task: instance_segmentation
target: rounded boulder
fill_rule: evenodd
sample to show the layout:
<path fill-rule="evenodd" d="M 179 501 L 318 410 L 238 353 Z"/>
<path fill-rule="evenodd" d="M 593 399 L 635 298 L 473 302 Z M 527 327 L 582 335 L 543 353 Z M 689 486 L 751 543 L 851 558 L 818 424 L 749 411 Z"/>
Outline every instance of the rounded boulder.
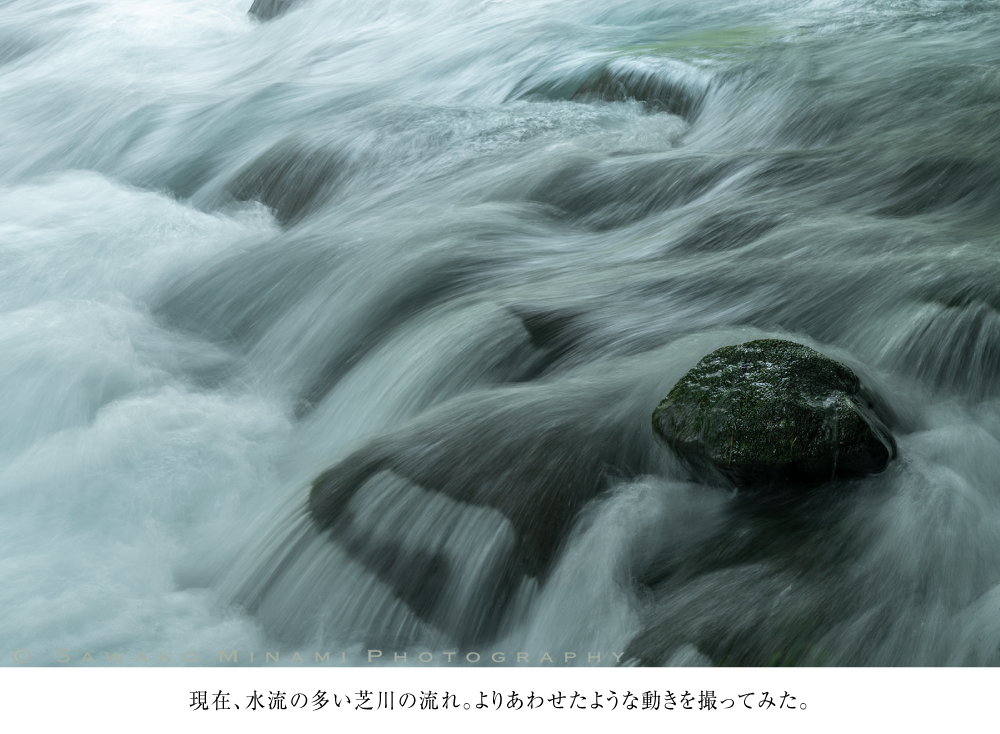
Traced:
<path fill-rule="evenodd" d="M 896 455 L 895 441 L 857 377 L 849 368 L 804 345 L 777 339 L 761 339 L 718 349 L 703 358 L 676 383 L 651 416 L 654 430 L 674 451 L 694 465 L 721 474 L 740 485 L 768 484 L 783 481 L 814 483 L 881 472 Z"/>

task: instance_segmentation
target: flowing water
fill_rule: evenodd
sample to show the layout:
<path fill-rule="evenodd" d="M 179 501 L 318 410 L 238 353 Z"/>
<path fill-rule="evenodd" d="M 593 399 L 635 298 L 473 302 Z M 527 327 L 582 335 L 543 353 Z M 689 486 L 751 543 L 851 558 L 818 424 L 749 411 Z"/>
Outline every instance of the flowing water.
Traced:
<path fill-rule="evenodd" d="M 0 643 L 32 651 L 34 664 L 103 662 L 106 650 L 131 660 L 185 649 L 211 664 L 220 649 L 312 657 L 315 650 L 360 663 L 366 650 L 430 655 L 501 652 L 587 665 L 590 652 L 624 663 L 910 665 L 1000 664 L 1000 75 L 1000 3 L 933 0 L 801 2 L 483 0 L 300 0 L 266 23 L 247 15 L 250 0 L 0 0 Z M 884 404 L 899 456 L 882 475 L 828 484 L 801 498 L 768 500 L 699 482 L 650 432 L 650 412 L 684 372 L 714 348 L 765 335 L 797 340 L 849 364 Z"/>

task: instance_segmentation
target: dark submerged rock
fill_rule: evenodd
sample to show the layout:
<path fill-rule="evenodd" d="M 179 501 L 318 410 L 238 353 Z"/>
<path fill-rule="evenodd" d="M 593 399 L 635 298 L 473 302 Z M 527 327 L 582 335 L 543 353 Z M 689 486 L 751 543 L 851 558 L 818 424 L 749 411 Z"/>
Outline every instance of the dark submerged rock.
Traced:
<path fill-rule="evenodd" d="M 263 21 L 269 20 L 289 10 L 296 0 L 255 0 L 247 13 Z"/>
<path fill-rule="evenodd" d="M 347 156 L 341 151 L 295 139 L 289 139 L 276 144 L 238 172 L 226 187 L 229 194 L 239 201 L 257 200 L 274 211 L 276 219 L 283 225 L 293 224 L 310 212 L 315 204 L 332 192 L 348 164 Z"/>
<path fill-rule="evenodd" d="M 896 452 L 891 433 L 876 414 L 874 403 L 864 392 L 856 375 L 847 367 L 803 345 L 783 340 L 765 339 L 721 348 L 705 357 L 676 383 L 653 413 L 653 430 L 675 451 L 696 466 L 724 476 L 741 485 L 765 484 L 773 481 L 816 482 L 883 471 Z"/>
<path fill-rule="evenodd" d="M 500 388 L 484 393 L 470 392 L 438 406 L 368 442 L 314 479 L 307 506 L 315 526 L 394 591 L 417 616 L 453 637 L 461 645 L 496 639 L 516 617 L 514 602 L 525 576 L 543 584 L 580 511 L 616 481 L 660 470 L 662 457 L 644 424 L 650 386 L 659 377 L 652 375 L 632 383 L 573 379 Z M 419 552 L 396 543 L 415 522 L 429 522 L 433 516 L 435 530 L 422 536 Z M 406 503 L 407 521 L 395 536 L 379 531 L 387 512 Z M 460 567 L 477 558 L 483 559 L 473 582 Z M 502 534 L 481 519 L 484 512 L 501 522 Z M 457 512 L 454 521 L 441 516 L 443 506 Z M 461 526 L 474 535 L 459 539 Z M 442 531 L 446 520 L 455 524 Z"/>
<path fill-rule="evenodd" d="M 511 93 L 512 99 L 528 99 L 571 100 L 582 103 L 635 101 L 640 103 L 649 113 L 663 112 L 679 116 L 690 122 L 696 118 L 703 104 L 708 91 L 707 79 L 689 66 L 666 58 L 644 57 L 624 57 L 592 67 L 580 69 L 566 76 L 542 80 L 526 80 Z"/>
<path fill-rule="evenodd" d="M 588 80 L 578 88 L 572 97 L 573 101 L 588 102 L 596 100 L 615 102 L 634 100 L 641 103 L 651 112 L 666 112 L 691 120 L 697 115 L 705 91 L 685 85 L 681 80 L 666 76 L 654 69 L 624 67 L 620 68 L 606 67 L 594 78 Z"/>
<path fill-rule="evenodd" d="M 779 217 L 754 210 L 734 210 L 714 213 L 699 222 L 689 231 L 671 245 L 670 250 L 678 252 L 693 253 L 732 251 L 748 245 L 769 233 L 782 224 Z"/>
<path fill-rule="evenodd" d="M 927 304 L 913 319 L 907 328 L 900 330 L 893 366 L 902 371 L 908 372 L 936 389 L 955 392 L 960 399 L 976 402 L 997 396 L 1000 390 L 1000 309 L 985 300 L 963 300 L 957 297 L 952 300 Z"/>
<path fill-rule="evenodd" d="M 664 211 L 687 204 L 706 194 L 735 171 L 734 164 L 703 156 L 634 154 L 599 160 L 574 161 L 545 177 L 527 196 L 529 200 L 553 207 L 560 215 L 576 223 L 601 231 L 628 225 Z"/>

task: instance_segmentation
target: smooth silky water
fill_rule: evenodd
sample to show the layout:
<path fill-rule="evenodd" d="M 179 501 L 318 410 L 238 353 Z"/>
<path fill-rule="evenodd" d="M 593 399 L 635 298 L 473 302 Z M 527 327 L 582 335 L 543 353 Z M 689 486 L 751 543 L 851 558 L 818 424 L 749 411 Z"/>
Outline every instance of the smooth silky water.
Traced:
<path fill-rule="evenodd" d="M 211 665 L 221 649 L 313 659 L 316 651 L 359 664 L 367 648 L 416 655 L 496 651 L 588 665 L 588 651 L 628 664 L 993 665 L 1000 663 L 1000 5 L 995 2 L 630 2 L 301 0 L 267 23 L 247 16 L 250 0 L 7 0 L 0 3 L 0 648 L 32 650 L 34 664 L 105 662 L 189 651 Z M 703 482 L 652 436 L 649 415 L 674 382 L 710 350 L 761 336 L 799 340 L 851 366 L 882 402 L 899 448 L 885 473 L 793 494 L 757 495 Z M 332 468 L 347 487 L 333 505 L 309 504 L 312 481 Z"/>

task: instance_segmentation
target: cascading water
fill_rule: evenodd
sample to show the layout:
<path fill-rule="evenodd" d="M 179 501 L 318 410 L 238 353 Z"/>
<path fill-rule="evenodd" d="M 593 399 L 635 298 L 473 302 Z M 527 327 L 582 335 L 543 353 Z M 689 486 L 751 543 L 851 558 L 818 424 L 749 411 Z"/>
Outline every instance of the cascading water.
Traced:
<path fill-rule="evenodd" d="M 34 651 L 38 665 L 191 650 L 210 663 L 220 650 L 315 651 L 431 651 L 525 652 L 532 664 L 547 652 L 642 664 L 966 665 L 1000 663 L 1000 3 L 992 2 L 693 2 L 318 0 L 259 3 L 259 17 L 247 16 L 249 0 L 8 0 L 0 5 L 0 642 Z M 768 335 L 808 344 L 852 367 L 884 404 L 899 452 L 884 474 L 830 483 L 795 501 L 751 495 L 699 481 L 651 432 L 650 413 L 680 376 L 712 349 Z"/>

